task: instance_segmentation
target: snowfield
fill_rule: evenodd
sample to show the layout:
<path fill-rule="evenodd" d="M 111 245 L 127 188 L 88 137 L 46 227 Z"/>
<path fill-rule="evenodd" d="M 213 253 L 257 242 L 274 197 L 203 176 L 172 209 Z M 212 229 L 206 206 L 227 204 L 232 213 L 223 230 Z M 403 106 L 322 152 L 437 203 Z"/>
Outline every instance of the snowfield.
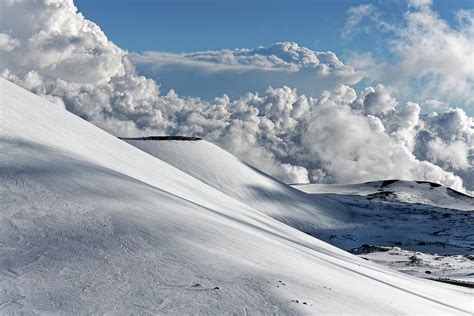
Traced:
<path fill-rule="evenodd" d="M 468 195 L 432 182 L 422 181 L 387 180 L 383 181 L 376 181 L 359 184 L 339 185 L 312 184 L 304 185 L 296 185 L 297 188 L 308 193 L 326 193 L 342 195 L 355 195 L 364 196 L 375 199 L 382 199 L 408 203 L 424 204 L 441 208 L 445 208 L 474 211 L 474 197 Z"/>
<path fill-rule="evenodd" d="M 339 227 L 342 223 L 353 220 L 349 211 L 343 204 L 326 197 L 315 198 L 311 195 L 302 192 L 278 181 L 251 166 L 246 164 L 233 155 L 215 145 L 204 140 L 188 141 L 125 140 L 130 144 L 168 163 L 210 186 L 226 194 L 239 201 L 251 206 L 262 213 L 303 231 L 309 231 Z"/>
<path fill-rule="evenodd" d="M 350 254 L 302 231 L 307 228 L 316 233 L 346 225 L 354 218 L 353 209 L 332 197 L 307 194 L 286 186 L 253 169 L 225 170 L 231 155 L 224 157 L 212 176 L 189 160 L 192 170 L 181 170 L 111 135 L 70 113 L 7 81 L 0 79 L 0 314 L 271 314 L 473 314 L 474 295 L 471 289 L 423 279 L 400 273 Z M 242 178 L 220 184 L 205 181 L 215 176 L 218 183 L 225 173 L 239 172 Z M 175 160 L 185 156 L 179 151 L 174 154 Z"/>
<path fill-rule="evenodd" d="M 474 286 L 474 258 L 470 254 L 474 253 L 474 212 L 466 212 L 474 207 L 474 198 L 434 183 L 410 181 L 390 180 L 348 185 L 324 185 L 320 184 L 296 185 L 295 188 L 311 194 L 305 196 L 291 190 L 288 186 L 278 182 L 241 161 L 222 149 L 204 140 L 184 141 L 150 137 L 137 139 L 126 139 L 127 142 L 191 175 L 209 185 L 283 222 L 302 231 L 367 259 L 377 262 L 406 273 L 431 279 L 449 281 L 462 281 L 464 286 Z M 323 227 L 317 225 L 320 219 L 314 223 L 315 206 L 332 212 L 327 216 L 337 217 L 338 221 L 332 225 Z M 300 212 L 306 210 L 306 214 Z"/>
<path fill-rule="evenodd" d="M 327 185 L 319 184 L 299 185 L 295 187 L 316 197 L 326 197 L 342 203 L 351 209 L 353 216 L 353 223 L 341 225 L 337 230 L 329 229 L 319 233 L 318 237 L 364 258 L 412 275 L 448 282 L 459 282 L 464 286 L 474 288 L 474 198 L 438 184 L 420 181 L 385 180 L 352 185 Z"/>

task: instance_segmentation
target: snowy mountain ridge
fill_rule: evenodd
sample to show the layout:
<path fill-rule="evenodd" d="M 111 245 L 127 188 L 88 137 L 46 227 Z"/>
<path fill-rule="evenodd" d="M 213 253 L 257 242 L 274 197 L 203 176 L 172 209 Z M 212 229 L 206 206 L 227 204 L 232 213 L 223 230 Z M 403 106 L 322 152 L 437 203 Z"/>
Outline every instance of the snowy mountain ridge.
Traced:
<path fill-rule="evenodd" d="M 389 180 L 373 181 L 360 184 L 338 185 L 315 184 L 299 185 L 293 186 L 308 193 L 330 193 L 350 195 L 359 195 L 374 199 L 382 199 L 410 203 L 426 204 L 441 207 L 463 210 L 474 210 L 474 197 L 469 195 L 441 185 L 440 184 L 426 181 L 412 181 L 393 179 L 395 180 Z"/>

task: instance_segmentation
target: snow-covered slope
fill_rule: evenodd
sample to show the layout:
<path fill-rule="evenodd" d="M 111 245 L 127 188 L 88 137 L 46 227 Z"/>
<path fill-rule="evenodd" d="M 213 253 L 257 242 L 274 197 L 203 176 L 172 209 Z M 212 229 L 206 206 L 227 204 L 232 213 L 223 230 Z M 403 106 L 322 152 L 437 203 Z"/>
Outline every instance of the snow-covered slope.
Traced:
<path fill-rule="evenodd" d="M 434 184 L 403 181 L 383 181 L 353 185 L 320 185 L 316 184 L 295 186 L 312 194 L 305 194 L 275 180 L 249 166 L 221 148 L 203 140 L 193 141 L 182 141 L 147 139 L 126 139 L 129 143 L 172 165 L 211 186 L 263 212 L 304 232 L 348 250 L 358 247 L 365 243 L 387 246 L 402 246 L 413 251 L 427 251 L 436 253 L 465 254 L 472 252 L 474 240 L 470 235 L 474 213 L 459 212 L 455 209 L 447 209 L 439 205 L 451 205 L 463 209 L 472 206 L 469 202 L 470 197 L 455 193 Z M 321 227 L 317 225 L 320 218 L 320 214 L 326 215 L 323 219 L 335 214 L 340 221 L 331 226 Z M 312 192 L 326 192 L 317 194 Z"/>
<path fill-rule="evenodd" d="M 425 204 L 440 207 L 463 210 L 474 210 L 474 198 L 468 195 L 440 185 L 435 183 L 423 181 L 389 180 L 383 181 L 376 181 L 358 184 L 340 185 L 312 184 L 294 186 L 303 191 L 309 193 L 331 193 L 338 194 L 366 196 L 373 199 L 381 199 L 409 203 Z"/>
<path fill-rule="evenodd" d="M 132 314 L 245 314 L 340 313 L 379 314 L 414 313 L 473 314 L 472 294 L 463 288 L 415 278 L 386 269 L 361 259 L 320 241 L 285 224 L 110 135 L 73 115 L 0 78 L 0 314 L 26 313 L 31 314 L 89 314 L 93 313 Z"/>
<path fill-rule="evenodd" d="M 342 185 L 324 185 L 320 184 L 300 185 L 296 187 L 317 197 L 326 197 L 342 203 L 352 210 L 353 216 L 353 224 L 341 225 L 337 230 L 329 229 L 317 235 L 318 237 L 346 250 L 356 253 L 362 257 L 410 274 L 448 281 L 456 280 L 471 283 L 464 286 L 474 286 L 474 267 L 473 263 L 474 243 L 473 227 L 474 223 L 474 198 L 433 183 L 418 181 L 385 180 L 360 184 Z"/>
<path fill-rule="evenodd" d="M 319 232 L 317 236 L 337 246 L 347 250 L 366 244 L 381 246 L 397 246 L 408 250 L 439 254 L 455 254 L 468 255 L 474 251 L 474 236 L 471 231 L 474 224 L 473 198 L 435 184 L 423 182 L 392 180 L 388 180 L 360 184 L 342 185 L 326 185 L 320 184 L 298 185 L 294 187 L 311 194 L 317 198 L 329 198 L 344 204 L 352 212 L 353 218 L 352 223 L 341 224 L 337 229 L 327 229 Z"/>
<path fill-rule="evenodd" d="M 351 220 L 348 210 L 340 203 L 328 198 L 309 195 L 282 183 L 243 162 L 233 155 L 219 147 L 204 140 L 189 141 L 126 139 L 127 142 L 191 175 L 212 187 L 282 222 L 306 232 L 312 232 L 321 228 L 338 227 L 343 223 Z"/>

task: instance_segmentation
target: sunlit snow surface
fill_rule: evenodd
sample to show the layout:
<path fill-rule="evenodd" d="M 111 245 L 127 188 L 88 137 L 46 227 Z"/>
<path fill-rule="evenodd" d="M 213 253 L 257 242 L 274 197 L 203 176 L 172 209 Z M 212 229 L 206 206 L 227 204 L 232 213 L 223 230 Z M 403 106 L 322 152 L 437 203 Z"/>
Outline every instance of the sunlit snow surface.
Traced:
<path fill-rule="evenodd" d="M 294 187 L 311 194 L 307 196 L 296 195 L 286 186 L 257 171 L 218 147 L 203 140 L 185 142 L 147 139 L 148 140 L 126 140 L 131 144 L 173 165 L 183 171 L 239 200 L 251 205 L 257 209 L 306 233 L 352 252 L 407 273 L 430 278 L 453 278 L 459 280 L 474 281 L 474 257 L 468 255 L 474 253 L 474 198 L 434 183 L 409 181 L 389 180 L 350 185 L 323 185 L 319 184 L 299 185 Z M 318 205 L 339 219 L 334 225 L 323 227 L 311 223 Z M 357 249 L 363 245 L 372 245 L 392 247 L 391 251 L 368 249 Z M 307 214 L 290 215 L 294 209 L 307 209 Z M 415 265 L 409 258 L 414 256 L 423 256 L 423 260 L 417 261 Z"/>
<path fill-rule="evenodd" d="M 254 186 L 274 186 L 276 196 L 286 194 L 273 203 L 274 195 L 264 196 L 264 191 L 254 190 L 244 197 L 230 194 L 236 188 L 225 190 L 206 183 L 130 145 L 11 83 L 0 80 L 0 314 L 92 314 L 222 314 L 226 313 L 247 314 L 302 314 L 333 313 L 386 314 L 415 313 L 473 314 L 473 294 L 466 288 L 420 279 L 385 268 L 332 246 L 308 234 L 336 228 L 353 217 L 349 208 L 331 198 L 303 194 L 281 184 L 259 183 Z M 302 206 L 289 208 L 288 217 L 278 204 L 287 199 Z"/>

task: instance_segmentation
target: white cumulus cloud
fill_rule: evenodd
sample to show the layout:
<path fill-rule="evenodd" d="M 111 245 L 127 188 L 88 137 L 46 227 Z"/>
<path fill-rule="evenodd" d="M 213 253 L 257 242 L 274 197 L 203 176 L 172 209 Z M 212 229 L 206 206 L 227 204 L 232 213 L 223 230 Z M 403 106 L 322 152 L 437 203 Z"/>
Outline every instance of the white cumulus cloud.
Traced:
<path fill-rule="evenodd" d="M 199 136 L 217 144 L 281 180 L 290 183 L 313 181 L 339 183 L 364 181 L 387 178 L 398 178 L 435 181 L 458 189 L 474 190 L 473 167 L 474 148 L 473 119 L 461 109 L 453 109 L 443 105 L 443 111 L 426 115 L 420 113 L 420 106 L 415 103 L 400 104 L 385 85 L 369 86 L 358 94 L 349 86 L 341 83 L 358 74 L 351 68 L 341 63 L 334 54 L 313 52 L 292 43 L 281 43 L 267 48 L 247 49 L 198 53 L 172 57 L 194 64 L 204 63 L 207 70 L 209 65 L 234 72 L 258 69 L 252 74 L 267 81 L 262 69 L 273 73 L 283 84 L 288 77 L 289 85 L 267 87 L 261 92 L 249 86 L 250 92 L 232 98 L 226 95 L 206 100 L 194 97 L 181 97 L 173 89 L 162 95 L 156 81 L 138 74 L 129 54 L 108 40 L 99 27 L 79 14 L 72 1 L 39 0 L 0 2 L 0 10 L 7 19 L 0 20 L 0 33 L 9 35 L 0 38 L 7 44 L 0 52 L 0 75 L 46 98 L 56 105 L 66 109 L 119 136 L 134 136 L 160 134 Z M 295 84 L 305 71 L 311 78 L 326 75 L 329 87 L 320 93 L 306 93 L 304 88 Z M 340 71 L 343 81 L 334 79 Z M 296 77 L 289 76 L 293 71 Z"/>
<path fill-rule="evenodd" d="M 463 105 L 474 109 L 474 10 L 460 10 L 455 13 L 455 22 L 451 24 L 439 16 L 432 8 L 432 1 L 426 0 L 412 0 L 399 21 L 395 22 L 391 21 L 373 6 L 366 15 L 360 6 L 349 9 L 346 28 L 350 27 L 354 33 L 369 28 L 371 32 L 369 36 L 379 33 L 384 39 L 389 52 L 389 56 L 375 56 L 369 52 L 354 52 L 348 62 L 364 72 L 373 82 L 381 82 L 405 98 L 415 96 L 418 102 L 430 99 L 436 99 L 441 102 Z M 354 11 L 360 12 L 356 20 L 352 16 Z M 347 36 L 343 31 L 342 37 Z"/>

